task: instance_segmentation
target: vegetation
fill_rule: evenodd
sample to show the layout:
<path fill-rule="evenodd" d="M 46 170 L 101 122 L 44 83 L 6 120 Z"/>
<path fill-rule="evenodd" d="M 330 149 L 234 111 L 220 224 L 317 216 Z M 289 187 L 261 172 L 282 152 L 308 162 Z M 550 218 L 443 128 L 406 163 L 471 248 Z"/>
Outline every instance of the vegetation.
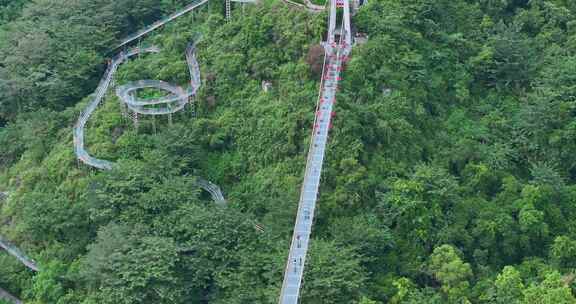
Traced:
<path fill-rule="evenodd" d="M 64 0 L 0 1 L 0 188 L 12 194 L 0 207 L 0 232 L 38 260 L 43 271 L 34 275 L 5 253 L 0 253 L 0 285 L 32 304 L 239 303 L 273 303 L 277 301 L 301 184 L 319 82 L 319 44 L 326 26 L 326 14 L 312 15 L 274 0 L 235 10 L 232 22 L 224 22 L 224 4 L 216 1 L 172 23 L 141 43 L 161 45 L 162 52 L 139 57 L 119 67 L 117 83 L 145 79 L 159 79 L 179 84 L 189 82 L 184 53 L 188 41 L 201 34 L 197 52 L 204 82 L 196 101 L 195 115 L 188 109 L 175 115 L 171 125 L 166 117 L 144 117 L 138 129 L 121 116 L 118 100 L 111 94 L 88 123 L 87 140 L 91 154 L 118 162 L 114 171 L 96 171 L 78 163 L 72 149 L 72 126 L 89 100 L 118 39 L 189 3 L 175 0 Z M 372 0 L 353 17 L 356 29 L 370 37 L 366 43 L 356 46 L 343 76 L 323 176 L 312 243 L 302 293 L 302 303 L 412 304 L 463 303 L 493 304 L 576 303 L 576 115 L 576 3 L 565 0 L 456 1 L 452 0 Z M 209 179 L 224 189 L 230 206 L 220 209 L 195 184 L 197 176 Z M 263 80 L 273 83 L 269 93 L 260 89 Z M 265 227 L 263 233 L 254 228 L 255 222 Z"/>

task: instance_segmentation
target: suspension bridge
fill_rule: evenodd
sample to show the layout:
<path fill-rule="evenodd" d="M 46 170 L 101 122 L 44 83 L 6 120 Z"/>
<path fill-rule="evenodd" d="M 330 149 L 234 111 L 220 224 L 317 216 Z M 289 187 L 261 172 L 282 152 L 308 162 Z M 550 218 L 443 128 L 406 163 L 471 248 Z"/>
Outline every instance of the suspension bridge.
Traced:
<path fill-rule="evenodd" d="M 350 22 L 349 0 L 330 0 L 328 39 L 324 44 L 325 56 L 319 95 L 313 127 L 307 161 L 294 229 L 279 300 L 279 304 L 297 304 L 303 279 L 306 259 L 309 247 L 311 232 L 319 189 L 321 173 L 327 144 L 329 130 L 332 124 L 333 110 L 340 76 L 340 72 L 350 53 L 352 40 Z M 338 33 L 336 29 L 337 7 L 343 7 L 342 25 Z"/>

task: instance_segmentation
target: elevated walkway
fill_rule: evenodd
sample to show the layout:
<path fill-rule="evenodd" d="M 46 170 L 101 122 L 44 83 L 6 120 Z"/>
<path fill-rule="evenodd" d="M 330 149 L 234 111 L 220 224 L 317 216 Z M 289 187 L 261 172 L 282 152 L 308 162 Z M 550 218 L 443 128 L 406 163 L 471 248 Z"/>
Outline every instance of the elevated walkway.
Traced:
<path fill-rule="evenodd" d="M 120 64 L 132 56 L 142 53 L 156 53 L 160 51 L 157 47 L 150 47 L 146 48 L 134 48 L 128 51 L 123 51 L 121 52 L 111 60 L 106 71 L 97 88 L 92 100 L 81 114 L 73 130 L 74 140 L 74 148 L 77 158 L 84 163 L 95 168 L 106 170 L 111 170 L 113 166 L 113 163 L 109 161 L 93 157 L 85 150 L 84 134 L 84 130 L 88 120 L 103 100 L 115 74 Z"/>
<path fill-rule="evenodd" d="M 37 272 L 39 271 L 39 267 L 37 265 L 35 261 L 27 256 L 14 245 L 12 243 L 0 236 L 0 248 L 4 250 L 8 253 L 15 257 L 23 264 L 28 268 L 33 271 Z"/>
<path fill-rule="evenodd" d="M 121 100 L 128 105 L 129 108 L 137 113 L 153 115 L 169 114 L 178 111 L 183 108 L 188 101 L 188 97 L 196 93 L 201 84 L 199 67 L 194 54 L 195 48 L 193 43 L 187 49 L 186 55 L 191 75 L 191 85 L 189 89 L 185 90 L 181 88 L 164 82 L 152 80 L 145 80 L 131 83 L 118 87 L 117 93 Z M 154 46 L 145 48 L 134 48 L 127 51 L 123 51 L 111 60 L 103 78 L 97 88 L 93 99 L 80 116 L 73 130 L 75 154 L 79 160 L 88 165 L 103 170 L 110 170 L 114 167 L 114 163 L 110 161 L 96 158 L 90 155 L 86 150 L 84 136 L 86 124 L 98 106 L 103 100 L 117 70 L 122 63 L 131 57 L 143 53 L 157 53 L 161 50 L 157 47 Z M 135 90 L 145 87 L 152 87 L 167 90 L 174 93 L 163 98 L 148 100 L 141 100 L 135 97 Z M 224 197 L 219 187 L 207 181 L 199 179 L 198 186 L 210 193 L 215 202 L 221 204 L 225 203 Z M 168 106 L 160 108 L 146 106 L 157 105 L 159 104 L 167 104 Z"/>
<path fill-rule="evenodd" d="M 156 22 L 133 34 L 129 36 L 124 38 L 116 47 L 116 49 L 123 47 L 128 44 L 143 37 L 144 36 L 160 28 L 174 20 L 190 12 L 206 3 L 211 0 L 198 0 L 191 3 L 182 9 L 174 13 L 163 19 Z M 248 3 L 257 3 L 257 0 L 229 0 L 233 2 Z"/>
<path fill-rule="evenodd" d="M 123 39 L 116 47 L 116 49 L 124 46 L 152 32 L 178 18 L 190 12 L 206 3 L 211 0 L 197 0 L 188 5 L 181 10 L 174 13 L 163 19 L 158 21 L 131 35 Z"/>
<path fill-rule="evenodd" d="M 10 303 L 17 304 L 23 304 L 23 302 L 17 298 L 1 288 L 0 289 L 0 299 L 6 301 Z"/>
<path fill-rule="evenodd" d="M 162 115 L 176 113 L 185 107 L 188 103 L 191 96 L 195 95 L 201 84 L 200 70 L 195 55 L 195 45 L 191 42 L 186 51 L 186 58 L 191 78 L 190 85 L 187 89 L 167 83 L 167 82 L 156 80 L 142 80 L 125 84 L 116 88 L 116 93 L 120 100 L 126 104 L 131 111 L 145 115 Z M 141 99 L 136 96 L 136 91 L 145 88 L 153 88 L 162 90 L 172 93 L 164 97 L 151 99 Z"/>
<path fill-rule="evenodd" d="M 191 86 L 187 90 L 159 80 L 145 80 L 134 82 L 118 87 L 116 93 L 123 103 L 133 112 L 136 118 L 138 114 L 155 115 L 172 114 L 182 109 L 189 101 L 189 97 L 194 96 L 201 85 L 201 80 L 199 66 L 195 56 L 195 47 L 193 43 L 186 49 L 186 58 L 189 68 L 191 79 Z M 122 51 L 110 61 L 107 69 L 97 88 L 93 99 L 80 116 L 73 132 L 75 153 L 80 161 L 90 166 L 104 170 L 111 170 L 115 164 L 109 161 L 93 157 L 85 150 L 84 133 L 85 126 L 90 117 L 104 98 L 112 82 L 119 65 L 131 57 L 143 53 L 156 53 L 160 51 L 156 46 L 144 48 L 135 47 L 127 51 Z M 123 39 L 116 48 L 123 47 L 174 20 L 190 12 L 208 2 L 210 0 L 197 0 L 167 17 Z M 135 91 L 144 88 L 156 88 L 171 92 L 165 97 L 151 100 L 136 98 Z M 219 187 L 207 181 L 199 179 L 198 186 L 210 193 L 215 202 L 221 204 L 225 203 L 224 197 Z M 256 3 L 256 0 L 231 0 L 236 2 L 249 3 Z"/>

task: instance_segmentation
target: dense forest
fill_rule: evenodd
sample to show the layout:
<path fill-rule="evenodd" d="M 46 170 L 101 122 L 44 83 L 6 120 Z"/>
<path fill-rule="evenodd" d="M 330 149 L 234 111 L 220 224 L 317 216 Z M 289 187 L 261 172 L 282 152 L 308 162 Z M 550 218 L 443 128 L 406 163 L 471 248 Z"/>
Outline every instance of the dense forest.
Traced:
<path fill-rule="evenodd" d="M 160 46 L 161 53 L 138 56 L 119 68 L 117 83 L 150 78 L 181 84 L 190 81 L 183 51 L 194 38 L 203 81 L 194 106 L 174 115 L 170 123 L 166 117 L 143 117 L 137 127 L 121 114 L 118 99 L 112 92 L 90 120 L 85 135 L 91 154 L 118 163 L 112 171 L 98 171 L 77 161 L 72 145 L 72 127 L 89 101 L 120 39 L 190 3 L 183 0 L 0 0 L 0 190 L 10 194 L 0 205 L 0 233 L 40 263 L 40 273 L 29 271 L 10 255 L 0 251 L 0 286 L 31 304 L 68 304 L 205 303 L 226 304 L 277 303 L 301 186 L 320 79 L 318 46 L 325 33 L 327 13 L 313 14 L 276 0 L 265 0 L 256 5 L 235 6 L 229 23 L 224 16 L 224 1 L 213 1 L 146 37 L 140 44 Z M 355 46 L 343 75 L 324 168 L 312 240 L 300 303 L 413 304 L 576 304 L 576 2 L 571 0 L 370 0 L 352 17 L 355 30 L 368 36 L 367 42 Z M 206 177 L 224 190 L 229 206 L 220 208 L 197 186 L 196 177 Z M 261 81 L 270 81 L 271 90 L 262 90 Z"/>

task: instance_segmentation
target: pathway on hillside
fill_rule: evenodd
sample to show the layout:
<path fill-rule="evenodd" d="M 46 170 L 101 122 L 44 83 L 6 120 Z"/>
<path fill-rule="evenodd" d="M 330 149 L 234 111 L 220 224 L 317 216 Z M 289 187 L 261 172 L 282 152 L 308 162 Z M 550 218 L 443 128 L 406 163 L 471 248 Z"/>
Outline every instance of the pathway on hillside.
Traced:
<path fill-rule="evenodd" d="M 1 288 L 0 289 L 0 299 L 7 301 L 14 304 L 22 304 L 23 302 L 6 291 Z"/>
<path fill-rule="evenodd" d="M 150 33 L 172 21 L 190 12 L 206 3 L 211 0 L 197 0 L 182 9 L 174 13 L 163 19 L 158 21 L 131 35 L 125 38 L 118 44 L 116 48 L 122 47 L 136 40 L 141 38 L 149 33 Z M 247 3 L 256 3 L 258 0 L 231 0 L 232 2 Z"/>
<path fill-rule="evenodd" d="M 196 60 L 194 44 L 186 50 L 186 57 L 190 72 L 191 80 L 191 87 L 186 90 L 161 81 L 153 80 L 146 80 L 130 83 L 117 88 L 117 94 L 123 103 L 129 107 L 136 115 L 141 114 L 154 115 L 171 114 L 182 109 L 189 101 L 189 97 L 195 95 L 201 84 L 200 71 Z M 77 158 L 88 165 L 99 169 L 110 170 L 113 166 L 112 162 L 93 157 L 86 151 L 84 143 L 84 131 L 87 121 L 104 98 L 107 91 L 120 64 L 132 56 L 142 53 L 151 52 L 155 53 L 160 51 L 154 46 L 146 48 L 135 48 L 121 52 L 110 62 L 105 74 L 97 88 L 94 98 L 80 116 L 74 128 L 74 147 Z M 208 2 L 210 0 L 197 0 L 182 9 L 155 23 L 123 39 L 116 48 L 124 47 L 161 27 L 190 12 Z M 220 188 L 214 184 L 198 177 L 197 185 L 211 194 L 212 198 L 216 203 L 221 205 L 225 204 L 224 197 Z M 135 91 L 144 88 L 155 88 L 172 93 L 164 98 L 149 100 L 135 98 Z M 241 3 L 256 3 L 258 0 L 230 0 Z M 161 104 L 167 105 L 165 107 L 157 108 Z"/>
<path fill-rule="evenodd" d="M 336 96 L 341 70 L 351 50 L 352 41 L 350 23 L 350 8 L 348 0 L 331 0 L 328 33 L 328 41 L 324 44 L 325 50 L 325 59 L 319 97 L 317 102 L 316 113 L 305 172 L 295 224 L 279 302 L 281 304 L 297 304 L 302 283 L 316 205 L 320 182 L 321 174 L 331 122 L 333 115 L 333 106 L 336 100 Z M 336 7 L 343 7 L 344 13 L 340 32 L 336 33 Z"/>
<path fill-rule="evenodd" d="M 183 109 L 185 105 L 189 103 L 189 97 L 195 95 L 201 84 L 200 70 L 195 55 L 195 44 L 190 44 L 186 51 L 186 57 L 191 79 L 189 89 L 184 89 L 162 81 L 154 80 L 145 80 L 128 83 L 117 88 L 117 94 L 120 99 L 135 114 L 156 115 L 171 114 Z M 74 138 L 74 149 L 78 159 L 88 165 L 99 169 L 108 170 L 113 168 L 114 163 L 91 156 L 86 150 L 84 138 L 86 124 L 98 106 L 104 99 L 113 81 L 115 73 L 120 65 L 131 57 L 143 53 L 156 53 L 160 51 L 156 46 L 144 48 L 133 48 L 127 51 L 122 51 L 111 60 L 106 71 L 97 88 L 93 99 L 80 116 L 73 132 Z M 181 10 L 122 40 L 119 47 L 124 46 L 134 41 L 208 2 L 208 0 L 200 0 L 190 4 Z M 220 188 L 208 181 L 199 178 L 197 185 L 211 194 L 213 200 L 219 204 L 225 204 L 224 197 Z M 166 97 L 155 99 L 140 99 L 136 97 L 136 91 L 145 88 L 154 88 L 170 92 Z M 239 2 L 255 2 L 252 0 L 232 0 Z"/>
<path fill-rule="evenodd" d="M 101 169 L 108 170 L 112 169 L 114 163 L 104 160 L 95 158 L 89 155 L 84 146 L 84 129 L 90 117 L 104 98 L 113 80 L 113 77 L 120 64 L 129 58 L 142 53 L 159 53 L 159 48 L 153 46 L 145 48 L 134 48 L 130 50 L 121 52 L 109 62 L 108 67 L 95 92 L 92 100 L 81 114 L 74 128 L 74 149 L 78 159 L 90 166 Z M 154 24 L 122 40 L 120 46 L 123 46 L 136 40 L 200 6 L 210 0 L 201 0 L 190 4 L 181 10 Z M 0 236 L 0 248 L 4 250 L 15 257 L 31 270 L 38 271 L 38 267 L 34 261 L 23 253 L 15 246 L 7 240 Z M 221 190 L 218 186 L 204 179 L 197 179 L 197 185 L 211 194 L 213 200 L 217 203 L 221 205 L 225 204 L 225 200 Z M 194 47 L 189 47 L 186 52 L 186 56 L 191 75 L 191 82 L 200 85 L 200 78 L 199 69 L 194 54 Z M 1 197 L 5 198 L 8 194 L 4 192 L 0 192 Z M 243 2 L 255 2 L 251 0 L 237 0 Z M 137 102 L 132 106 L 139 108 Z"/>
<path fill-rule="evenodd" d="M 141 38 L 151 32 L 152 32 L 170 22 L 192 11 L 198 7 L 208 2 L 210 0 L 197 0 L 183 8 L 183 9 L 176 12 L 163 19 L 156 22 L 133 34 L 129 36 L 124 38 L 116 48 L 122 47 L 136 40 Z"/>
<path fill-rule="evenodd" d="M 187 49 L 186 56 L 191 76 L 191 84 L 189 88 L 185 90 L 162 81 L 148 80 L 133 82 L 118 87 L 117 93 L 121 101 L 126 104 L 129 108 L 137 113 L 152 115 L 170 114 L 180 110 L 188 103 L 188 98 L 196 93 L 200 85 L 200 71 L 194 53 L 195 47 L 192 43 Z M 131 57 L 143 53 L 156 53 L 160 51 L 158 47 L 153 46 L 145 48 L 134 48 L 127 51 L 123 51 L 111 60 L 108 67 L 95 92 L 92 100 L 81 114 L 74 128 L 73 132 L 74 142 L 73 140 L 75 154 L 79 160 L 88 165 L 103 170 L 110 170 L 115 166 L 113 162 L 93 157 L 86 151 L 84 137 L 86 124 L 99 105 L 104 99 L 113 80 L 113 78 L 119 66 Z M 146 100 L 139 99 L 135 97 L 135 91 L 142 88 L 156 88 L 166 90 L 172 93 L 162 98 Z M 208 181 L 198 178 L 197 185 L 211 194 L 213 200 L 220 204 L 225 204 L 224 197 L 220 188 Z M 156 107 L 161 104 L 167 105 L 164 107 Z"/>
<path fill-rule="evenodd" d="M 15 246 L 7 240 L 0 236 L 0 248 L 5 250 L 8 253 L 15 257 L 23 264 L 28 268 L 34 271 L 39 271 L 39 269 L 35 261 L 28 257 Z"/>
<path fill-rule="evenodd" d="M 305 4 L 296 2 L 291 0 L 282 0 L 282 1 L 291 6 L 304 9 L 312 13 L 320 13 L 324 11 L 326 7 L 322 6 L 313 4 L 311 1 L 307 0 L 305 1 L 306 3 Z"/>
<path fill-rule="evenodd" d="M 81 114 L 73 130 L 74 140 L 74 148 L 77 158 L 87 165 L 100 169 L 109 170 L 113 168 L 113 163 L 109 161 L 100 159 L 93 157 L 86 151 L 84 141 L 84 129 L 89 119 L 104 98 L 108 90 L 114 76 L 120 64 L 132 56 L 144 53 L 156 53 L 160 51 L 157 47 L 151 47 L 147 48 L 135 48 L 128 51 L 122 51 L 110 61 L 108 67 L 95 92 L 92 100 Z"/>

